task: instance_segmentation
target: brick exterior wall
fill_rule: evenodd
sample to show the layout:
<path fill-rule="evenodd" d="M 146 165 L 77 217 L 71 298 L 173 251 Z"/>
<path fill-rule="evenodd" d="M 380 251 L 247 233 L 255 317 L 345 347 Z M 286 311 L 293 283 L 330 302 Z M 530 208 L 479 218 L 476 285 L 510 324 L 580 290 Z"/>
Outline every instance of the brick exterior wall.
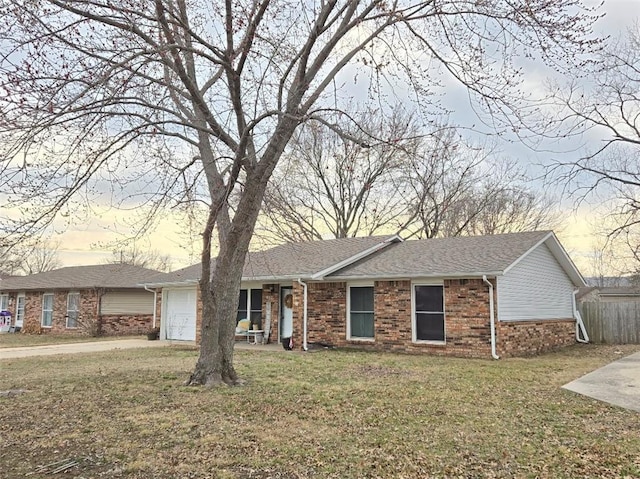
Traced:
<path fill-rule="evenodd" d="M 448 279 L 443 282 L 445 303 L 445 334 L 446 340 L 443 344 L 431 343 L 413 343 L 412 338 L 412 283 L 408 280 L 375 281 L 374 286 L 374 340 L 347 340 L 347 282 L 308 283 L 308 308 L 307 339 L 309 343 L 332 345 L 336 347 L 407 353 L 480 358 L 491 358 L 489 289 L 481 278 L 468 279 Z M 575 320 L 568 319 L 499 323 L 496 308 L 496 339 L 497 353 L 503 357 L 533 355 L 575 343 Z M 266 305 L 270 301 L 272 318 L 270 337 L 270 342 L 277 343 L 280 312 L 280 285 L 266 283 L 263 287 L 263 324 L 266 317 Z M 294 349 L 302 349 L 303 343 L 304 294 L 302 285 L 293 282 L 293 339 Z M 202 306 L 198 289 L 197 296 L 196 337 L 199 343 L 202 318 Z M 497 306 L 497 290 L 494 279 L 494 301 Z"/>
<path fill-rule="evenodd" d="M 576 343 L 575 319 L 561 319 L 557 320 L 507 322 L 497 323 L 497 353 L 502 357 L 528 356 L 550 351 Z"/>
<path fill-rule="evenodd" d="M 346 293 L 347 285 L 343 282 L 333 282 L 329 283 L 308 283 L 308 342 L 340 346 L 346 346 Z M 303 288 L 294 286 L 294 348 L 302 347 L 303 295 Z M 300 334 L 296 334 L 298 331 L 297 322 L 298 314 L 300 318 Z"/>
<path fill-rule="evenodd" d="M 41 333 L 42 331 L 41 325 L 42 303 L 42 293 L 27 292 L 25 295 L 25 308 L 22 332 L 27 333 Z M 15 322 L 16 295 L 13 295 L 13 306 L 14 322 Z M 47 332 L 50 330 L 46 329 L 44 330 Z"/>
<path fill-rule="evenodd" d="M 301 349 L 303 342 L 303 324 L 304 314 L 303 291 L 303 286 L 296 281 L 292 283 L 293 305 L 292 309 L 293 323 L 293 333 L 292 337 L 294 349 Z M 311 305 L 308 305 L 308 315 L 312 310 Z"/>
<path fill-rule="evenodd" d="M 277 343 L 279 336 L 280 298 L 280 286 L 277 284 L 264 284 L 262 292 L 262 323 L 264 328 L 267 311 L 267 304 L 271 302 L 271 322 L 269 335 L 268 342 L 271 343 Z"/>
<path fill-rule="evenodd" d="M 96 336 L 100 335 L 109 336 L 114 335 L 143 334 L 152 326 L 152 315 L 107 315 L 98 317 L 98 310 L 99 292 L 95 290 L 86 290 L 72 291 L 80 293 L 80 304 L 77 328 L 67 328 L 67 296 L 70 291 L 64 290 L 59 291 L 33 292 L 25 292 L 25 312 L 22 331 L 27 334 L 62 334 Z M 54 295 L 53 303 L 52 322 L 50 327 L 42 326 L 42 305 L 44 293 Z M 10 293 L 11 309 L 15 319 L 15 309 L 17 293 Z"/>
<path fill-rule="evenodd" d="M 142 335 L 147 333 L 152 328 L 153 320 L 153 315 L 103 315 L 101 318 L 101 336 L 113 336 L 137 334 Z"/>
<path fill-rule="evenodd" d="M 375 281 L 374 286 L 374 307 L 375 337 L 373 341 L 347 339 L 347 282 L 308 283 L 308 342 L 327 344 L 337 347 L 352 347 L 369 350 L 465 357 L 491 358 L 489 290 L 481 279 L 470 279 L 453 279 L 444 281 L 445 309 L 445 331 L 446 339 L 445 344 L 413 343 L 412 335 L 411 280 Z M 496 309 L 497 353 L 506 357 L 531 355 L 575 343 L 574 320 L 541 321 L 512 323 L 499 323 Z M 303 287 L 294 283 L 294 347 L 299 350 L 302 346 L 303 316 Z M 494 302 L 497 292 L 494 286 Z"/>

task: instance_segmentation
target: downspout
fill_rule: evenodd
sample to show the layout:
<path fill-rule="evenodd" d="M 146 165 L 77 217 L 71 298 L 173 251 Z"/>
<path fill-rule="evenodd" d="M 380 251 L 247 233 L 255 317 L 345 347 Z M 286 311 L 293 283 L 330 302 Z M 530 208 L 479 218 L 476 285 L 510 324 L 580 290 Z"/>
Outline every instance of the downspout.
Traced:
<path fill-rule="evenodd" d="M 144 289 L 149 292 L 153 292 L 154 294 L 153 319 L 152 324 L 152 328 L 156 328 L 156 323 L 157 303 L 157 290 L 155 289 L 152 290 L 147 287 L 147 285 L 144 285 Z"/>
<path fill-rule="evenodd" d="M 305 283 L 299 278 L 298 283 L 303 286 L 303 350 L 306 351 L 308 350 L 307 341 L 307 322 L 308 318 L 307 313 L 307 284 Z"/>
<path fill-rule="evenodd" d="M 491 353 L 492 357 L 496 360 L 500 358 L 497 354 L 496 349 L 496 337 L 495 320 L 494 297 L 494 288 L 492 283 L 488 280 L 486 275 L 483 275 L 482 280 L 483 278 L 484 283 L 488 285 L 489 289 L 489 296 L 490 318 L 491 345 Z"/>
<path fill-rule="evenodd" d="M 582 343 L 589 343 L 590 340 L 584 324 L 580 313 L 577 307 L 576 295 L 578 292 L 578 290 L 574 290 L 572 297 L 572 304 L 574 316 L 576 320 L 576 341 Z M 581 332 L 584 339 L 581 339 L 580 334 Z"/>

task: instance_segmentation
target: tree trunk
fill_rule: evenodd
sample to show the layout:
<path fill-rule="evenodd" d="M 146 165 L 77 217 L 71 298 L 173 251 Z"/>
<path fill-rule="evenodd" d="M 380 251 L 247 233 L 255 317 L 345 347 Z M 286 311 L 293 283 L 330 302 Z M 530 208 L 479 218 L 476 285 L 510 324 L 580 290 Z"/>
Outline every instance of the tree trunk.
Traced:
<path fill-rule="evenodd" d="M 234 224 L 221 247 L 210 280 L 208 276 L 209 268 L 203 267 L 203 273 L 200 282 L 200 289 L 202 305 L 202 317 L 200 355 L 194 371 L 187 382 L 188 385 L 204 385 L 209 387 L 221 384 L 233 385 L 238 384 L 238 377 L 233 366 L 233 353 L 238 299 L 244 262 L 255 223 L 236 223 L 234 218 Z"/>
<path fill-rule="evenodd" d="M 203 263 L 200 287 L 202 306 L 202 319 L 200 355 L 194 371 L 186 383 L 188 385 L 203 385 L 209 387 L 222 384 L 236 385 L 241 383 L 233 367 L 233 353 L 238 302 L 241 280 L 246 256 L 256 223 L 264 193 L 266 181 L 256 181 L 255 177 L 247 179 L 244 196 L 237 208 L 230 228 L 224 232 L 219 230 L 220 248 L 212 273 L 209 279 L 209 268 Z M 206 244 L 210 240 L 211 230 L 205 231 L 205 250 L 210 247 Z M 207 254 L 203 254 L 203 260 L 209 261 Z"/>

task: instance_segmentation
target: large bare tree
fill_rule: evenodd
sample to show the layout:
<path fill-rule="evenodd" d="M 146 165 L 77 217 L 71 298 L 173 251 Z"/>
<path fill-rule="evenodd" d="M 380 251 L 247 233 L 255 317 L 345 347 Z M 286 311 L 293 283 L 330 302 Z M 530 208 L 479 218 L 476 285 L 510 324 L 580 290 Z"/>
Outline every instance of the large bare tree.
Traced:
<path fill-rule="evenodd" d="M 267 189 L 259 222 L 261 228 L 280 241 L 310 241 L 327 237 L 342 238 L 359 235 L 372 235 L 380 232 L 387 233 L 398 228 L 396 218 L 405 216 L 406 206 L 400 191 L 403 187 L 401 174 L 419 142 L 410 116 L 397 109 L 386 118 L 379 110 L 366 110 L 358 114 L 357 118 L 343 118 L 336 121 L 337 128 L 329 128 L 322 123 L 310 122 L 303 126 L 292 140 L 289 150 L 278 167 Z"/>
<path fill-rule="evenodd" d="M 11 248 L 5 248 L 0 251 L 0 258 L 1 272 L 13 275 L 27 275 L 51 271 L 62 266 L 58 253 L 61 242 L 42 238 L 37 238 L 30 241 L 18 244 Z"/>
<path fill-rule="evenodd" d="M 576 159 L 560 159 L 549 165 L 549 174 L 555 180 L 565 185 L 565 190 L 580 203 L 585 200 L 600 204 L 608 204 L 611 211 L 608 221 L 612 226 L 607 234 L 610 240 L 626 243 L 636 260 L 640 260 L 640 147 L 640 23 L 636 22 L 622 39 L 612 40 L 598 58 L 586 81 L 574 81 L 567 87 L 555 86 L 555 106 L 564 113 L 559 122 L 552 125 L 556 128 L 564 127 L 561 131 L 565 134 L 602 138 L 600 144 L 585 153 L 584 149 L 578 150 L 582 155 Z"/>
<path fill-rule="evenodd" d="M 598 42 L 591 38 L 590 26 L 595 18 L 580 0 L 472 1 L 397 0 L 324 0 L 320 1 L 250 0 L 203 2 L 180 0 L 0 0 L 0 78 L 1 192 L 12 191 L 1 198 L 11 213 L 1 221 L 6 234 L 26 235 L 48 224 L 58 214 L 73 214 L 80 192 L 92 198 L 125 195 L 130 203 L 155 198 L 151 213 L 175 202 L 204 201 L 208 208 L 208 219 L 203 234 L 201 294 L 203 304 L 202 345 L 189 384 L 235 384 L 238 379 L 233 363 L 233 342 L 236 308 L 243 265 L 269 179 L 297 128 L 306 121 L 327 119 L 326 113 L 344 109 L 351 95 L 344 85 L 348 80 L 383 103 L 397 91 L 410 91 L 413 99 L 425 106 L 445 75 L 466 86 L 480 106 L 486 107 L 496 121 L 519 125 L 525 108 L 519 86 L 521 76 L 513 58 L 519 54 L 535 56 L 560 69 L 565 58 L 580 60 Z M 211 268 L 211 243 L 215 231 L 220 246 L 215 267 Z M 111 181 L 111 191 L 101 191 L 99 180 Z M 232 193 L 237 200 L 231 210 L 229 200 Z"/>

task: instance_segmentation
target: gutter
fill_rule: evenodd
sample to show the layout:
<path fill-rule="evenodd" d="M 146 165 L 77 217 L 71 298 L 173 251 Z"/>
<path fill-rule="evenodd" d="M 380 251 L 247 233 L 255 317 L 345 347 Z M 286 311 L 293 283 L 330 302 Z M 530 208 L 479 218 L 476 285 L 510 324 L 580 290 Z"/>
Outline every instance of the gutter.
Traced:
<path fill-rule="evenodd" d="M 496 340 L 495 319 L 494 296 L 494 288 L 492 283 L 488 280 L 486 275 L 483 275 L 482 278 L 485 284 L 487 284 L 489 288 L 489 295 L 490 317 L 491 344 L 491 353 L 492 357 L 496 360 L 500 358 L 497 354 L 496 349 Z"/>
<path fill-rule="evenodd" d="M 572 299 L 572 304 L 574 317 L 576 320 L 576 341 L 580 343 L 589 343 L 590 340 L 580 313 L 577 307 L 576 296 L 579 290 L 573 290 Z M 579 336 L 581 332 L 584 339 Z"/>
<path fill-rule="evenodd" d="M 148 288 L 147 284 L 143 285 L 145 290 L 149 292 L 153 292 L 154 294 L 153 318 L 152 327 L 156 329 L 156 322 L 157 302 L 157 290 L 155 289 L 152 290 Z"/>
<path fill-rule="evenodd" d="M 307 341 L 307 323 L 308 319 L 307 310 L 307 302 L 308 298 L 307 293 L 307 284 L 303 282 L 301 278 L 298 278 L 297 281 L 299 284 L 303 286 L 303 350 L 306 351 L 308 350 Z"/>

